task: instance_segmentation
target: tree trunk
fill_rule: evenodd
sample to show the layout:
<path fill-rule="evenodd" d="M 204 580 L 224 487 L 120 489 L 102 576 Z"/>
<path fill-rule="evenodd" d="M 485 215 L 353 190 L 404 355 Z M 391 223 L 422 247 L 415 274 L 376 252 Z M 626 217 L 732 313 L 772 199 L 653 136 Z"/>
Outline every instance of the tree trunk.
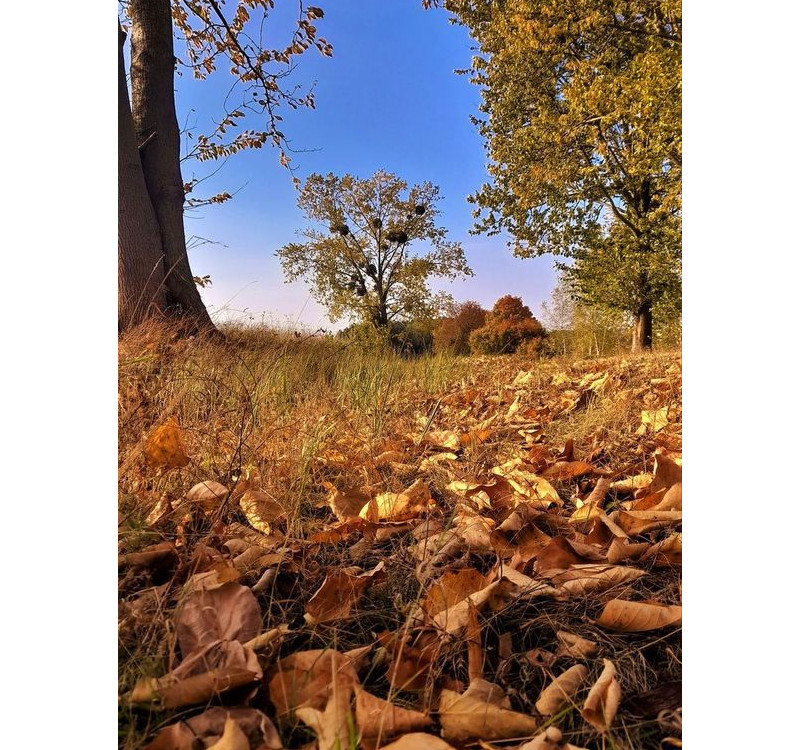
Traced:
<path fill-rule="evenodd" d="M 125 34 L 119 26 L 118 85 L 118 328 L 123 330 L 137 324 L 157 310 L 162 310 L 166 303 L 162 247 L 158 224 L 147 190 L 136 143 L 126 81 L 123 53 Z"/>
<path fill-rule="evenodd" d="M 194 281 L 187 255 L 183 221 L 183 211 L 185 196 L 180 166 L 180 137 L 174 101 L 174 70 L 175 64 L 170 0 L 131 0 L 129 8 L 132 24 L 131 47 L 131 78 L 133 117 L 145 182 L 158 223 L 164 256 L 167 302 L 180 313 L 192 319 L 199 328 L 214 328 Z"/>
<path fill-rule="evenodd" d="M 644 301 L 636 313 L 636 318 L 632 341 L 632 353 L 652 350 L 652 328 L 653 324 L 652 311 L 652 305 L 650 301 Z"/>

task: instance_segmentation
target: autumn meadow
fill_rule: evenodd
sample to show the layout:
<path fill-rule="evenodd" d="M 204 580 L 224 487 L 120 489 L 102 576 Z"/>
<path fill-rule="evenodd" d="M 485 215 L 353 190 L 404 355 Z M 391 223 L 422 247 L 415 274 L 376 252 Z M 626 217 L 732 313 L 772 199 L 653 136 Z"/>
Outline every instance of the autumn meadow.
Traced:
<path fill-rule="evenodd" d="M 118 735 L 121 750 L 633 750 L 682 746 L 681 4 L 672 0 L 392 0 L 325 3 L 325 7 L 260 0 L 129 0 L 118 11 L 119 294 L 118 323 Z"/>

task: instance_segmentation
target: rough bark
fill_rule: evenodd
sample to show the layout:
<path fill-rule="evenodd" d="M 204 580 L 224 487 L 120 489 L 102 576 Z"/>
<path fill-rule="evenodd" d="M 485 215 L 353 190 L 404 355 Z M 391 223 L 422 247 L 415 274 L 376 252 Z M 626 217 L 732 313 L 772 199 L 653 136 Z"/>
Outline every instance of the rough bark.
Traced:
<path fill-rule="evenodd" d="M 131 79 L 133 119 L 146 186 L 158 222 L 164 255 L 165 281 L 168 304 L 194 321 L 199 328 L 213 328 L 212 324 L 193 278 L 187 255 L 183 221 L 183 212 L 185 196 L 180 166 L 180 137 L 174 98 L 174 66 L 173 30 L 169 0 L 131 0 L 129 7 L 132 25 L 131 44 Z"/>
<path fill-rule="evenodd" d="M 123 330 L 135 325 L 165 306 L 164 272 L 161 241 L 157 220 L 147 191 L 139 157 L 128 95 L 123 56 L 124 32 L 119 26 L 118 83 L 118 327 Z"/>
<path fill-rule="evenodd" d="M 652 332 L 653 326 L 652 305 L 649 301 L 645 301 L 640 307 L 636 314 L 636 317 L 632 340 L 632 352 L 638 352 L 647 351 L 652 349 Z"/>

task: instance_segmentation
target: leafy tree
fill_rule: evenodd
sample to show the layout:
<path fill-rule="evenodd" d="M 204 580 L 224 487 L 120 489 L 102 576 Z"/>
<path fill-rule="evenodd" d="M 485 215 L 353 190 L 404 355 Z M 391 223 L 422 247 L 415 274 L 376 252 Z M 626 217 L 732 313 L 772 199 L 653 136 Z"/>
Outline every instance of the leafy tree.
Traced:
<path fill-rule="evenodd" d="M 480 48 L 471 65 L 472 81 L 481 87 L 483 119 L 475 118 L 488 152 L 491 181 L 470 199 L 476 204 L 476 231 L 510 232 L 515 255 L 526 257 L 547 253 L 576 257 L 575 272 L 581 279 L 582 292 L 597 302 L 624 305 L 637 320 L 633 349 L 651 347 L 653 309 L 667 293 L 674 296 L 680 285 L 681 142 L 681 0 L 444 0 L 457 22 L 467 27 Z M 602 280 L 613 258 L 613 273 L 625 279 L 629 289 L 624 298 L 605 299 Z"/>
<path fill-rule="evenodd" d="M 449 317 L 441 319 L 434 332 L 434 343 L 437 351 L 450 351 L 455 354 L 470 354 L 469 337 L 472 331 L 481 327 L 485 324 L 488 312 L 475 301 L 467 301 L 462 303 L 451 305 Z"/>
<path fill-rule="evenodd" d="M 118 23 L 118 318 L 121 331 L 155 313 L 169 311 L 188 318 L 196 327 L 212 327 L 189 265 L 183 221 L 186 194 L 195 189 L 197 178 L 184 181 L 181 169 L 181 144 L 174 93 L 175 70 L 189 69 L 196 78 L 206 78 L 220 65 L 228 68 L 235 81 L 226 101 L 232 103 L 212 134 L 197 136 L 188 155 L 204 162 L 271 142 L 280 149 L 282 163 L 288 166 L 284 135 L 280 129 L 280 107 L 314 106 L 313 94 L 282 88 L 282 79 L 292 71 L 292 58 L 315 46 L 323 55 L 331 55 L 331 46 L 317 34 L 313 21 L 324 16 L 321 8 L 300 5 L 299 18 L 287 46 L 276 49 L 267 49 L 255 42 L 274 5 L 274 0 L 235 0 L 227 6 L 220 0 L 130 0 L 123 5 L 125 27 Z M 248 113 L 260 119 L 259 129 L 237 130 L 231 139 L 227 132 L 243 123 Z M 177 57 L 173 43 L 176 31 L 186 40 L 185 57 Z M 130 98 L 123 49 L 130 31 Z M 231 196 L 225 193 L 205 200 L 192 199 L 190 203 L 220 203 Z"/>
<path fill-rule="evenodd" d="M 431 277 L 454 278 L 472 274 L 459 243 L 447 241 L 445 228 L 436 227 L 438 188 L 429 182 L 409 188 L 403 180 L 386 171 L 379 171 L 366 180 L 347 175 L 343 176 L 313 174 L 305 181 L 298 198 L 298 204 L 307 219 L 315 224 L 300 232 L 307 242 L 289 244 L 277 251 L 288 282 L 303 278 L 310 283 L 313 297 L 328 308 L 331 319 L 335 321 L 345 316 L 369 322 L 377 328 L 384 328 L 394 321 L 431 317 L 443 303 L 443 295 L 433 295 L 427 284 Z M 411 244 L 426 242 L 431 247 L 422 254 L 412 253 Z"/>
<path fill-rule="evenodd" d="M 514 353 L 523 349 L 529 354 L 537 353 L 541 350 L 543 341 L 547 334 L 541 324 L 532 314 L 529 307 L 524 304 L 521 298 L 510 295 L 499 298 L 488 316 L 484 326 L 473 331 L 469 337 L 470 348 L 474 353 L 489 354 L 507 354 Z"/>

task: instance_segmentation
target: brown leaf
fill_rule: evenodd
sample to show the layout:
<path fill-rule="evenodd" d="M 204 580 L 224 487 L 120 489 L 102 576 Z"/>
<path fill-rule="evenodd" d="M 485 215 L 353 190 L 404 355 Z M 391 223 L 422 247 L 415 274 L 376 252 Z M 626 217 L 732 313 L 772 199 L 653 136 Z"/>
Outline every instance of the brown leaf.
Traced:
<path fill-rule="evenodd" d="M 435 615 L 487 586 L 486 578 L 483 574 L 473 568 L 467 568 L 456 571 L 446 571 L 429 589 L 426 597 L 421 606 L 431 616 Z"/>
<path fill-rule="evenodd" d="M 217 641 L 189 655 L 175 670 L 160 678 L 145 678 L 137 683 L 130 696 L 131 703 L 146 704 L 157 702 L 164 708 L 170 709 L 205 703 L 220 693 L 259 681 L 262 677 L 262 672 L 254 652 L 237 641 Z"/>
<path fill-rule="evenodd" d="M 374 696 L 364 690 L 357 690 L 356 697 L 355 716 L 357 725 L 361 734 L 361 746 L 367 750 L 381 746 L 384 742 L 390 740 L 398 735 L 422 730 L 431 727 L 433 723 L 429 717 L 420 712 L 402 708 L 380 698 Z"/>
<path fill-rule="evenodd" d="M 588 562 L 598 562 L 604 559 L 600 553 L 585 545 L 579 545 L 562 536 L 558 536 L 551 539 L 547 546 L 537 554 L 534 569 L 541 574 L 551 570 L 566 569 L 573 565 Z"/>
<path fill-rule="evenodd" d="M 171 725 L 160 732 L 156 737 L 144 750 L 196 750 L 198 740 L 204 748 L 222 738 L 227 720 L 233 720 L 248 740 L 247 747 L 259 750 L 280 750 L 283 746 L 275 727 L 267 716 L 260 711 L 252 708 L 231 708 L 213 707 L 195 716 Z"/>
<path fill-rule="evenodd" d="M 535 737 L 530 741 L 518 747 L 517 750 L 585 750 L 585 748 L 580 748 L 569 743 L 563 742 L 563 734 L 556 726 L 550 726 L 546 730 Z"/>
<path fill-rule="evenodd" d="M 638 602 L 614 599 L 606 604 L 596 624 L 607 629 L 619 632 L 642 632 L 667 627 L 680 626 L 682 615 L 682 607 L 678 605 L 667 605 L 651 602 Z"/>
<path fill-rule="evenodd" d="M 682 512 L 674 510 L 662 511 L 649 510 L 645 511 L 617 511 L 610 515 L 613 521 L 630 536 L 637 536 L 653 530 L 678 525 L 682 522 Z"/>
<path fill-rule="evenodd" d="M 354 664 L 354 660 L 341 653 L 331 649 L 296 652 L 278 661 L 275 675 L 270 679 L 268 687 L 270 700 L 274 706 L 278 718 L 294 720 L 296 708 L 307 707 L 323 710 L 326 706 L 331 692 L 347 693 L 352 694 L 359 682 Z"/>
<path fill-rule="evenodd" d="M 314 594 L 307 604 L 305 618 L 309 625 L 347 619 L 365 591 L 372 583 L 385 579 L 384 562 L 382 561 L 370 572 L 359 574 L 355 574 L 342 570 L 335 571 L 327 575 L 322 585 Z"/>
<path fill-rule="evenodd" d="M 671 510 L 682 511 L 682 482 L 677 482 L 668 489 L 659 503 L 653 506 L 652 510 L 665 511 Z"/>
<path fill-rule="evenodd" d="M 677 533 L 651 546 L 642 556 L 642 562 L 655 558 L 653 564 L 656 567 L 682 566 L 682 534 Z"/>
<path fill-rule="evenodd" d="M 569 656 L 575 658 L 584 658 L 592 656 L 596 653 L 599 647 L 595 642 L 581 637 L 567 631 L 560 630 L 556 632 L 556 636 L 559 642 L 559 646 L 556 652 L 557 656 Z"/>
<path fill-rule="evenodd" d="M 270 524 L 286 516 L 283 508 L 276 500 L 266 493 L 257 489 L 247 489 L 239 499 L 239 506 L 250 524 L 257 530 L 265 534 L 271 534 Z"/>
<path fill-rule="evenodd" d="M 339 521 L 347 521 L 353 519 L 358 519 L 360 510 L 373 498 L 373 493 L 363 488 L 352 488 L 338 489 L 332 486 L 327 500 L 328 504 L 336 517 Z"/>
<path fill-rule="evenodd" d="M 432 622 L 437 628 L 454 635 L 462 634 L 468 623 L 470 606 L 474 606 L 479 612 L 485 608 L 502 607 L 519 587 L 507 578 L 503 577 L 435 615 Z"/>
<path fill-rule="evenodd" d="M 449 690 L 442 690 L 439 707 L 439 719 L 444 739 L 459 743 L 474 739 L 478 739 L 488 742 L 531 735 L 538 729 L 538 721 L 530 716 L 513 711 L 465 694 L 461 695 Z"/>
<path fill-rule="evenodd" d="M 456 750 L 451 745 L 434 735 L 423 733 L 410 733 L 387 745 L 382 745 L 382 750 Z"/>
<path fill-rule="evenodd" d="M 555 481 L 567 481 L 582 476 L 593 473 L 595 468 L 590 464 L 582 461 L 559 461 L 554 464 L 542 472 L 542 475 L 545 479 Z"/>
<path fill-rule="evenodd" d="M 553 584 L 557 586 L 559 592 L 565 592 L 570 595 L 583 595 L 592 592 L 604 591 L 615 586 L 629 583 L 644 575 L 644 571 L 630 567 L 598 564 L 588 564 L 584 565 L 573 565 L 567 570 L 552 577 Z"/>
<path fill-rule="evenodd" d="M 588 677 L 588 668 L 583 665 L 575 665 L 562 673 L 549 684 L 541 693 L 535 704 L 536 710 L 544 716 L 552 716 L 560 712 L 562 708 L 570 704 Z"/>
<path fill-rule="evenodd" d="M 424 438 L 424 444 L 433 447 L 448 450 L 457 450 L 460 446 L 460 442 L 459 435 L 455 432 L 447 430 L 442 430 L 438 431 L 429 431 Z"/>
<path fill-rule="evenodd" d="M 227 496 L 229 491 L 225 486 L 218 482 L 213 480 L 207 480 L 196 484 L 186 493 L 185 498 L 188 502 L 199 507 L 207 513 L 212 512 L 218 508 Z"/>
<path fill-rule="evenodd" d="M 175 547 L 171 542 L 162 542 L 147 547 L 137 552 L 120 556 L 118 564 L 135 568 L 146 568 L 161 571 L 168 571 L 174 569 L 179 560 L 179 556 Z"/>
<path fill-rule="evenodd" d="M 611 542 L 607 554 L 608 563 L 615 565 L 626 560 L 638 560 L 651 546 L 649 542 L 637 543 L 628 543 L 619 538 L 614 538 Z"/>
<path fill-rule="evenodd" d="M 362 508 L 359 516 L 373 522 L 384 519 L 397 521 L 406 520 L 417 517 L 423 512 L 435 504 L 428 487 L 420 478 L 401 493 L 384 492 L 378 495 Z"/>
<path fill-rule="evenodd" d="M 207 750 L 250 750 L 250 744 L 247 737 L 235 720 L 228 718 L 225 723 L 222 736 L 215 742 L 209 746 Z"/>
<path fill-rule="evenodd" d="M 652 487 L 653 490 L 668 489 L 677 483 L 682 483 L 682 457 L 677 454 L 672 454 L 660 449 L 656 453 L 655 460 L 654 477 Z"/>
<path fill-rule="evenodd" d="M 584 719 L 602 733 L 607 731 L 617 713 L 621 696 L 621 690 L 615 677 L 616 671 L 612 662 L 604 658 L 604 669 L 596 683 L 592 686 L 581 713 Z"/>
<path fill-rule="evenodd" d="M 145 441 L 144 453 L 147 464 L 154 467 L 173 468 L 180 468 L 187 465 L 190 459 L 187 454 L 182 432 L 177 420 L 173 415 L 164 424 L 151 431 Z"/>
<path fill-rule="evenodd" d="M 250 589 L 237 583 L 231 582 L 214 589 L 197 591 L 188 597 L 176 616 L 176 634 L 181 653 L 186 656 L 217 640 L 240 641 L 244 643 L 255 637 L 261 630 L 261 610 L 256 598 Z"/>

